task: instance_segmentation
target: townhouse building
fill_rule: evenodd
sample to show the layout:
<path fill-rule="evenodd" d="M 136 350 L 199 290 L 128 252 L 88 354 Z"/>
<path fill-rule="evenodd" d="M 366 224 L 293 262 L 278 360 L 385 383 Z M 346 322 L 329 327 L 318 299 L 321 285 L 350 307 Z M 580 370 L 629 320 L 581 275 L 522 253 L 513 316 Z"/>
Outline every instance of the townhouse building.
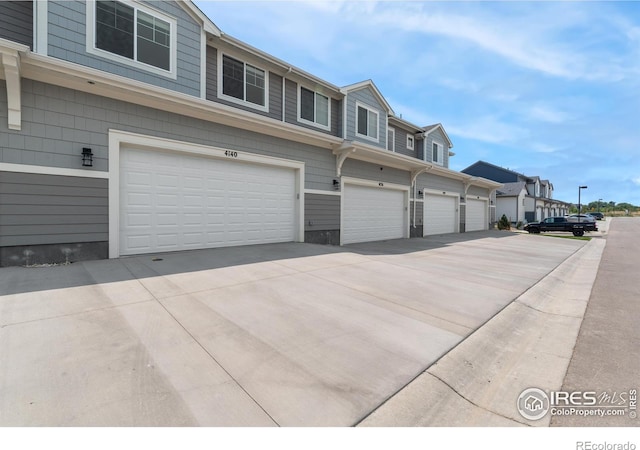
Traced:
<path fill-rule="evenodd" d="M 452 144 L 442 125 L 416 126 L 397 116 L 371 79 L 341 88 L 224 33 L 190 1 L 48 1 L 0 1 L 0 262 L 1 266 L 105 258 L 181 250 L 281 242 L 307 242 L 342 245 L 351 243 L 487 229 L 490 219 L 490 196 L 502 183 L 448 169 Z"/>
<path fill-rule="evenodd" d="M 484 177 L 504 184 L 494 192 L 491 200 L 495 205 L 495 212 L 498 219 L 504 215 L 513 223 L 540 221 L 548 217 L 567 215 L 571 204 L 554 198 L 553 193 L 553 184 L 548 180 L 542 179 L 538 176 L 528 176 L 509 169 L 506 169 L 484 161 L 479 161 L 462 170 L 463 173 Z"/>

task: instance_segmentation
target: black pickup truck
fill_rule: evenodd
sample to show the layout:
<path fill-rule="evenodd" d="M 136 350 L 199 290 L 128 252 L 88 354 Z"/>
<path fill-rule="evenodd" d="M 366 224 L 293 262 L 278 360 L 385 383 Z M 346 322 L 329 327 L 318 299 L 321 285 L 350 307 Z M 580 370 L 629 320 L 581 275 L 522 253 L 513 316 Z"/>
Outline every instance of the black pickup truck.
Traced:
<path fill-rule="evenodd" d="M 530 233 L 537 233 L 551 231 L 559 231 L 572 232 L 574 236 L 583 236 L 585 231 L 599 231 L 594 221 L 584 221 L 580 222 L 572 220 L 571 221 L 564 217 L 549 217 L 540 222 L 533 222 L 525 225 L 524 229 Z"/>

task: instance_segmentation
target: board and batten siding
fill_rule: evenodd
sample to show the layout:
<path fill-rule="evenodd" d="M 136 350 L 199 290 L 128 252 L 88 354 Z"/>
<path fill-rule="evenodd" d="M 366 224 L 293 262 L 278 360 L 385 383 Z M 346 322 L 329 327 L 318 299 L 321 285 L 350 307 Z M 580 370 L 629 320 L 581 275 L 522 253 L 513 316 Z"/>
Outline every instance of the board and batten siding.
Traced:
<path fill-rule="evenodd" d="M 7 172 L 0 172 L 0 247 L 11 246 L 108 241 L 108 180 L 92 178 Z"/>
<path fill-rule="evenodd" d="M 268 110 L 267 112 L 247 106 L 232 102 L 226 100 L 218 97 L 218 50 L 214 47 L 208 45 L 206 55 L 207 59 L 206 64 L 206 99 L 212 101 L 277 120 L 282 120 L 282 77 L 272 72 L 268 72 L 268 80 L 269 84 L 268 95 Z M 242 60 L 242 57 L 230 55 L 239 59 Z"/>
<path fill-rule="evenodd" d="M 87 53 L 86 44 L 86 33 L 87 7 L 94 4 L 81 1 L 59 1 L 48 1 L 48 55 L 57 58 L 110 73 L 186 94 L 200 97 L 201 26 L 192 19 L 187 12 L 174 1 L 156 1 L 143 3 L 177 20 L 177 79 L 173 79 L 93 54 Z"/>
<path fill-rule="evenodd" d="M 358 90 L 353 91 L 347 94 L 346 99 L 347 105 L 346 110 L 346 139 L 364 143 L 381 148 L 386 150 L 387 146 L 387 117 L 388 113 L 383 106 L 378 101 L 370 88 L 366 87 Z M 356 104 L 358 103 L 362 104 L 378 112 L 378 142 L 373 140 L 360 137 L 356 132 L 357 128 L 357 119 Z"/>
<path fill-rule="evenodd" d="M 340 205 L 341 197 L 338 195 L 313 194 L 305 193 L 305 231 L 315 231 L 340 230 Z"/>
<path fill-rule="evenodd" d="M 92 170 L 108 172 L 108 130 L 118 130 L 180 141 L 305 162 L 305 189 L 332 190 L 335 173 L 335 157 L 330 150 L 214 123 L 134 104 L 30 80 L 22 79 L 22 130 L 18 132 L 7 128 L 7 103 L 5 82 L 0 79 L 0 162 L 41 166 L 82 169 L 81 153 L 83 147 L 90 147 L 94 155 Z"/>
<path fill-rule="evenodd" d="M 329 96 L 331 104 L 330 130 L 323 129 L 303 122 L 298 121 L 298 84 L 292 80 L 286 79 L 285 82 L 285 122 L 289 123 L 312 130 L 332 135 L 338 137 L 342 137 L 342 102 Z"/>
<path fill-rule="evenodd" d="M 33 49 L 33 1 L 0 1 L 0 37 L 11 41 L 26 45 Z"/>

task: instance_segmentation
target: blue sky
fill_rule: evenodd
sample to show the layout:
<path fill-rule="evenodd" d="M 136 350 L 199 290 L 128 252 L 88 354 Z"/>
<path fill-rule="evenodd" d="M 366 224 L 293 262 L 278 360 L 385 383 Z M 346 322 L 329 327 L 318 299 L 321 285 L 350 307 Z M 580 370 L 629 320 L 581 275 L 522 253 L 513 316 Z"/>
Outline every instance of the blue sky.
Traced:
<path fill-rule="evenodd" d="M 396 112 L 405 119 L 421 126 L 441 122 L 454 143 L 451 168 L 458 171 L 481 159 L 497 165 L 548 179 L 555 185 L 555 198 L 577 203 L 577 186 L 589 185 L 582 193 L 583 203 L 599 200 L 640 204 L 640 2 L 583 2 L 457 1 L 437 2 L 407 1 L 234 1 L 194 1 L 222 31 L 340 87 L 371 78 Z"/>

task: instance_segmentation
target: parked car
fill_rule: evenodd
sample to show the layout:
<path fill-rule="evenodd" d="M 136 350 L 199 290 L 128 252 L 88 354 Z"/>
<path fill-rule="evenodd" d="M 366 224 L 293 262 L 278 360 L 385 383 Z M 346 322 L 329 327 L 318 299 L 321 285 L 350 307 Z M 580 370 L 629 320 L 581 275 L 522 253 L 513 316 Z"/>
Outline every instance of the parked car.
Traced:
<path fill-rule="evenodd" d="M 588 221 L 584 218 L 581 217 L 581 222 L 578 222 L 577 217 L 573 220 L 569 220 L 571 217 L 549 217 L 540 222 L 530 222 L 523 228 L 530 233 L 537 233 L 549 231 L 561 231 L 572 232 L 574 236 L 583 236 L 585 231 L 598 231 L 594 218 L 590 216 L 592 220 Z"/>
<path fill-rule="evenodd" d="M 569 222 L 591 222 L 595 223 L 596 219 L 595 217 L 590 214 L 573 214 L 568 216 L 568 218 L 567 218 Z"/>
<path fill-rule="evenodd" d="M 600 212 L 591 212 L 593 213 L 588 213 L 592 216 L 598 220 L 604 220 L 604 214 Z"/>

